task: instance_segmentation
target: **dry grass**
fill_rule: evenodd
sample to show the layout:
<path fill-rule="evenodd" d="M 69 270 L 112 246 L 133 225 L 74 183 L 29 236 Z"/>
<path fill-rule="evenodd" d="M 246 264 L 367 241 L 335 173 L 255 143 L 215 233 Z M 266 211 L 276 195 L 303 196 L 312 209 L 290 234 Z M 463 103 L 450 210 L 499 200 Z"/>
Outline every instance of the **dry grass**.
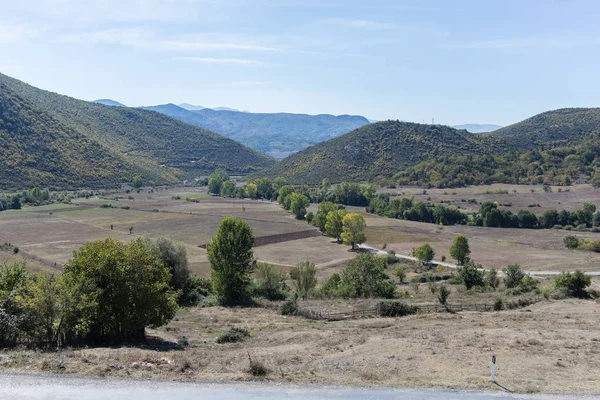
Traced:
<path fill-rule="evenodd" d="M 577 392 L 600 393 L 600 383 L 596 378 L 600 373 L 600 320 L 598 316 L 598 304 L 591 301 L 568 300 L 538 303 L 525 309 L 491 313 L 427 314 L 395 319 L 369 319 L 333 322 L 315 322 L 296 317 L 284 317 L 269 309 L 235 309 L 215 308 L 182 310 L 171 324 L 151 333 L 165 340 L 175 342 L 182 336 L 189 338 L 190 346 L 185 348 L 149 347 L 69 349 L 58 352 L 0 351 L 0 369 L 8 370 L 112 376 L 128 376 L 184 380 L 211 380 L 220 381 L 256 379 L 249 371 L 248 354 L 270 372 L 264 379 L 289 382 L 405 386 L 438 386 L 458 388 L 492 388 L 489 382 L 489 364 L 492 353 L 498 356 L 497 380 L 503 385 L 518 392 Z M 215 337 L 233 325 L 247 327 L 251 336 L 241 343 L 215 344 Z"/>

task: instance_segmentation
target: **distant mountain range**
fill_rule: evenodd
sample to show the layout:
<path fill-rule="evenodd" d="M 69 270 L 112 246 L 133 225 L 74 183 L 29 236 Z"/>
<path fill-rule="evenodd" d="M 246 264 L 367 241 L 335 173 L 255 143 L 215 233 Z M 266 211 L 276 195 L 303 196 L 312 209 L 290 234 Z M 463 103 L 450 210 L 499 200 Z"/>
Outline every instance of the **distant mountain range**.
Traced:
<path fill-rule="evenodd" d="M 194 105 L 187 103 L 183 103 L 178 105 L 180 107 L 185 109 L 189 111 L 197 111 L 209 108 L 210 109 L 217 111 L 226 111 L 245 112 L 249 112 L 247 111 L 239 111 L 241 110 L 225 107 L 205 107 L 198 105 Z"/>
<path fill-rule="evenodd" d="M 465 124 L 461 125 L 457 125 L 453 126 L 453 128 L 458 129 L 463 129 L 468 131 L 472 133 L 485 133 L 494 131 L 498 129 L 502 128 L 502 126 L 490 124 Z"/>
<path fill-rule="evenodd" d="M 101 104 L 109 106 L 122 107 L 126 107 L 126 105 L 110 99 L 101 99 L 93 101 L 93 103 Z"/>
<path fill-rule="evenodd" d="M 369 124 L 368 120 L 361 116 L 353 116 L 347 115 L 335 116 L 326 114 L 314 115 L 283 113 L 252 113 L 228 110 L 220 110 L 204 108 L 184 104 L 187 108 L 173 104 L 144 107 L 144 109 L 155 111 L 194 125 L 222 134 L 274 158 L 280 159 L 315 144 L 341 135 L 359 127 Z"/>
<path fill-rule="evenodd" d="M 223 136 L 158 113 L 134 108 L 109 106 L 76 99 L 39 89 L 7 76 L 0 74 L 0 163 L 0 185 L 1 189 L 16 188 L 28 188 L 34 185 L 58 188 L 67 188 L 113 186 L 123 182 L 131 182 L 135 175 L 140 175 L 146 184 L 168 184 L 210 173 L 217 168 L 222 168 L 232 174 L 244 174 L 254 172 L 273 164 L 275 160 Z"/>

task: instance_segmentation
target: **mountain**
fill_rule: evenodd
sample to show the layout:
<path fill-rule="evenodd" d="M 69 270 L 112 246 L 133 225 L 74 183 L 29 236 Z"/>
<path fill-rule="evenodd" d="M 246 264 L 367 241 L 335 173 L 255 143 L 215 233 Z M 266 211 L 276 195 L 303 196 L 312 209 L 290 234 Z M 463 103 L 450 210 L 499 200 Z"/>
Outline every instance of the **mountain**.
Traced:
<path fill-rule="evenodd" d="M 178 105 L 179 107 L 189 111 L 195 111 L 204 109 L 205 107 L 197 105 L 193 105 L 188 103 L 183 103 Z"/>
<path fill-rule="evenodd" d="M 256 174 L 269 177 L 284 176 L 292 183 L 317 183 L 327 176 L 332 182 L 374 180 L 391 184 L 451 187 L 479 184 L 502 183 L 566 185 L 576 182 L 590 182 L 600 186 L 600 108 L 563 109 L 542 113 L 516 124 L 488 133 L 475 134 L 445 126 L 435 125 L 425 125 L 395 121 L 381 122 L 365 126 L 334 139 L 307 148 Z"/>
<path fill-rule="evenodd" d="M 270 156 L 280 159 L 312 145 L 341 135 L 359 127 L 369 124 L 368 120 L 361 116 L 354 116 L 346 115 L 336 116 L 324 114 L 320 115 L 293 114 L 287 113 L 252 113 L 226 110 L 218 111 L 206 108 L 194 111 L 187 110 L 174 104 L 145 107 L 145 109 L 156 111 L 180 120 L 222 134 L 250 147 Z"/>
<path fill-rule="evenodd" d="M 47 185 L 62 185 L 71 187 L 111 185 L 116 181 L 131 181 L 133 172 L 138 173 L 149 184 L 173 183 L 208 173 L 219 167 L 233 174 L 251 173 L 273 164 L 274 160 L 223 136 L 152 111 L 125 107 L 112 107 L 76 99 L 42 90 L 7 76 L 0 74 L 0 85 L 3 89 L 3 97 L 11 98 L 0 117 L 3 121 L 6 113 L 15 122 L 4 126 L 5 136 L 17 141 L 14 146 L 20 147 L 44 132 L 45 126 L 42 122 L 52 123 L 52 131 L 61 131 L 61 136 L 47 146 L 62 147 L 61 140 L 72 150 L 70 154 L 74 154 L 79 147 L 73 141 L 85 145 L 83 150 L 90 146 L 90 154 L 82 151 L 87 169 L 98 164 L 115 173 L 90 181 L 83 175 L 70 174 L 62 178 L 59 172 L 71 168 L 68 158 L 60 158 L 54 167 L 47 166 Z M 26 178 L 49 153 L 42 147 L 38 150 L 30 146 L 26 161 L 20 163 L 19 176 L 14 179 L 19 182 L 28 182 Z M 8 168 L 11 162 L 3 157 L 0 161 L 1 168 Z M 13 111 L 15 102 L 26 104 L 20 108 L 27 111 Z M 14 119 L 15 115 L 27 116 L 24 120 Z"/>
<path fill-rule="evenodd" d="M 468 131 L 472 133 L 485 133 L 494 131 L 499 129 L 503 127 L 502 126 L 490 124 L 465 124 L 461 125 L 457 125 L 453 126 L 453 128 L 458 129 L 463 129 Z"/>
<path fill-rule="evenodd" d="M 563 108 L 539 114 L 515 124 L 497 130 L 489 134 L 490 137 L 506 141 L 511 150 L 547 148 L 574 144 L 588 137 L 594 132 L 600 130 L 600 108 Z"/>
<path fill-rule="evenodd" d="M 109 106 L 122 107 L 126 107 L 126 105 L 110 99 L 100 99 L 98 100 L 94 100 L 93 103 L 101 104 Z"/>
<path fill-rule="evenodd" d="M 2 172 L 0 176 L 0 186 L 3 190 L 38 186 L 43 187 L 53 186 L 70 187 L 76 182 L 85 182 L 85 186 L 94 187 L 108 185 L 116 186 L 143 171 L 121 155 L 113 153 L 78 132 L 66 126 L 47 113 L 40 111 L 28 100 L 20 96 L 4 84 L 0 84 L 0 167 Z"/>
<path fill-rule="evenodd" d="M 357 181 L 373 180 L 383 177 L 388 177 L 402 168 L 427 160 L 450 154 L 485 154 L 486 150 L 480 143 L 477 135 L 442 125 L 430 125 L 393 121 L 385 121 L 364 126 L 339 137 L 314 145 L 287 158 L 255 175 L 272 177 L 284 176 L 292 183 L 320 183 L 323 178 L 329 178 L 333 183 L 346 180 Z"/>

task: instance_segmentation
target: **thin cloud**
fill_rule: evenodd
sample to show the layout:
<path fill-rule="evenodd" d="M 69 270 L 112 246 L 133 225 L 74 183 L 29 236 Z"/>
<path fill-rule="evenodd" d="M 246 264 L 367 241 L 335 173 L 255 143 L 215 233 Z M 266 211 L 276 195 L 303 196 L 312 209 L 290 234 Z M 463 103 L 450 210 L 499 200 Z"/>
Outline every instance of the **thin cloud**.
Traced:
<path fill-rule="evenodd" d="M 534 37 L 521 37 L 481 40 L 453 43 L 449 45 L 449 48 L 456 49 L 488 49 L 492 50 L 513 49 L 520 49 L 531 48 L 542 49 L 571 48 L 578 47 L 595 46 L 600 44 L 600 40 L 591 35 L 583 35 L 580 37 L 566 35 L 554 36 Z"/>
<path fill-rule="evenodd" d="M 238 82 L 220 83 L 216 84 L 216 86 L 221 87 L 251 87 L 262 86 L 270 83 L 271 82 L 259 81 L 236 81 Z"/>
<path fill-rule="evenodd" d="M 159 38 L 148 29 L 141 27 L 136 28 L 113 29 L 91 32 L 84 32 L 76 33 L 64 36 L 57 41 L 63 43 L 90 44 L 104 44 L 134 47 L 152 50 L 167 51 L 226 51 L 230 50 L 264 52 L 280 52 L 284 50 L 276 47 L 253 43 L 248 43 L 240 40 L 236 42 L 237 36 L 233 40 L 221 41 L 206 35 L 201 38 L 171 39 Z"/>
<path fill-rule="evenodd" d="M 259 61 L 250 59 L 228 58 L 223 58 L 201 57 L 177 57 L 178 60 L 189 61 L 201 63 L 222 64 L 227 64 L 250 65 L 267 65 L 263 62 Z"/>
<path fill-rule="evenodd" d="M 397 28 L 395 25 L 387 23 L 377 21 L 360 19 L 349 19 L 333 18 L 322 21 L 325 23 L 331 24 L 348 28 L 356 29 L 371 30 L 389 30 Z"/>
<path fill-rule="evenodd" d="M 13 43 L 25 40 L 37 36 L 41 33 L 41 29 L 29 25 L 13 24 L 4 24 L 0 23 L 0 43 L 6 44 Z"/>

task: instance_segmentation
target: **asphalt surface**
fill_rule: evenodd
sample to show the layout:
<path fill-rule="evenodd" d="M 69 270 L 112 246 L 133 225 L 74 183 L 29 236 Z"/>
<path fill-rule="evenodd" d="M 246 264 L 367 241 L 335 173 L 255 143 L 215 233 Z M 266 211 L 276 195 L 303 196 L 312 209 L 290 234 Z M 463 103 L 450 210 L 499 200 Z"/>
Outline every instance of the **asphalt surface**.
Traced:
<path fill-rule="evenodd" d="M 544 399 L 561 400 L 588 399 L 592 397 L 539 395 L 518 395 L 503 393 L 500 388 L 495 392 L 470 392 L 418 389 L 407 389 L 401 390 L 348 388 L 290 385 L 283 385 L 275 383 L 242 383 L 236 384 L 198 383 L 181 383 L 153 380 L 89 378 L 83 377 L 11 374 L 0 374 L 0 399 L 44 400 L 48 399 L 65 400 L 81 399 L 98 400 L 136 399 L 151 400 L 189 400 L 193 399 L 212 400 L 251 400 L 255 399 L 272 400 L 278 399 L 299 400 L 337 400 L 341 399 L 356 400 L 381 400 L 385 399 L 422 400 L 481 400 Z"/>

